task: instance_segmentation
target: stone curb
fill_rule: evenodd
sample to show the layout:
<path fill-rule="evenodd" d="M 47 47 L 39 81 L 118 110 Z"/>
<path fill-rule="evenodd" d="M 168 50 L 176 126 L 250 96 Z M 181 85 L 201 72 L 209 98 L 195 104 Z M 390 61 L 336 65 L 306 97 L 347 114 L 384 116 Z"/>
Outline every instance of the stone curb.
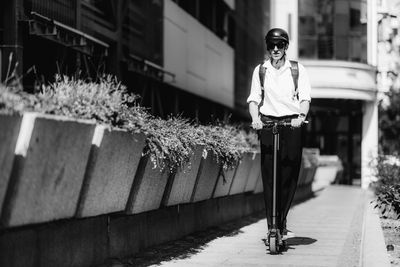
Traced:
<path fill-rule="evenodd" d="M 389 267 L 391 266 L 386 248 L 382 229 L 379 216 L 376 210 L 374 210 L 371 204 L 369 204 L 372 199 L 372 192 L 368 192 L 367 202 L 365 209 L 363 227 L 361 246 L 360 266 L 365 267 Z"/>

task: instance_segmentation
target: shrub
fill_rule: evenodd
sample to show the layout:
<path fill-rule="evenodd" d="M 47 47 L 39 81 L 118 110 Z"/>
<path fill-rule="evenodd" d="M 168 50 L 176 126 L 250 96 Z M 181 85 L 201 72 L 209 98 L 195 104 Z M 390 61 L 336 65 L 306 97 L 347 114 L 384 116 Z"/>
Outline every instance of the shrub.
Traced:
<path fill-rule="evenodd" d="M 257 135 L 253 132 L 245 132 L 242 127 L 219 123 L 215 125 L 196 125 L 187 119 L 179 117 L 172 117 L 165 120 L 151 116 L 145 109 L 136 104 L 137 96 L 127 94 L 126 87 L 111 76 L 100 77 L 97 82 L 81 80 L 57 75 L 54 83 L 42 86 L 40 92 L 33 94 L 24 93 L 20 87 L 2 86 L 0 92 L 0 112 L 21 114 L 25 111 L 29 111 L 66 116 L 74 118 L 94 120 L 99 123 L 136 132 L 142 132 L 147 135 L 144 155 L 150 156 L 152 162 L 163 170 L 167 167 L 171 172 L 187 163 L 193 153 L 196 146 L 201 145 L 204 149 L 215 153 L 219 164 L 226 169 L 234 167 L 241 158 L 242 153 L 257 150 L 258 144 Z"/>
<path fill-rule="evenodd" d="M 144 129 L 143 129 L 148 136 L 145 154 L 150 154 L 152 160 L 155 165 L 163 168 L 167 167 L 173 171 L 187 163 L 193 153 L 196 146 L 202 146 L 205 150 L 214 152 L 217 157 L 217 161 L 224 169 L 234 168 L 244 152 L 255 151 L 254 144 L 249 144 L 247 140 L 254 137 L 244 131 L 234 126 L 221 124 L 217 125 L 194 125 L 190 120 L 177 117 L 172 117 L 167 120 L 156 118 L 150 119 Z"/>
<path fill-rule="evenodd" d="M 82 119 L 95 120 L 99 123 L 106 124 L 115 127 L 128 129 L 132 131 L 139 130 L 148 116 L 144 109 L 135 104 L 135 101 L 138 97 L 134 95 L 128 95 L 124 86 L 111 76 L 101 77 L 98 82 L 89 82 L 79 79 L 73 79 L 66 76 L 61 77 L 58 74 L 54 83 L 42 87 L 40 92 L 36 94 L 29 94 L 22 91 L 22 89 L 3 86 L 0 95 L 0 109 L 5 113 L 21 113 L 25 111 L 32 111 L 41 113 L 65 116 L 73 118 Z"/>
<path fill-rule="evenodd" d="M 205 148 L 210 151 L 213 151 L 217 157 L 217 160 L 221 165 L 224 169 L 229 169 L 234 168 L 241 158 L 243 153 L 252 151 L 252 145 L 247 142 L 246 133 L 242 130 L 235 126 L 220 123 L 216 125 L 206 125 L 208 126 L 199 125 L 198 128 L 200 131 L 200 135 L 199 144 L 204 145 Z"/>
<path fill-rule="evenodd" d="M 35 102 L 35 97 L 22 91 L 19 87 L 6 86 L 0 83 L 0 113 L 13 115 L 14 114 L 21 114 L 25 111 L 33 111 L 33 107 Z"/>
<path fill-rule="evenodd" d="M 393 185 L 400 184 L 400 164 L 399 160 L 397 156 L 379 155 L 374 163 L 375 174 L 377 181 L 372 184 L 374 191 L 378 194 L 386 190 L 387 186 Z"/>
<path fill-rule="evenodd" d="M 400 219 L 400 159 L 395 156 L 380 155 L 377 159 L 375 165 L 375 169 L 376 173 L 377 181 L 372 184 L 372 188 L 373 188 L 377 197 L 375 207 L 379 209 L 382 216 L 386 217 L 395 214 Z"/>
<path fill-rule="evenodd" d="M 377 196 L 377 198 L 375 208 L 377 208 L 380 210 L 381 214 L 384 218 L 393 217 L 393 215 L 396 219 L 400 219 L 400 184 L 393 184 L 395 185 L 385 186 L 383 189 Z"/>
<path fill-rule="evenodd" d="M 389 102 L 386 106 L 383 101 L 379 104 L 379 126 L 381 133 L 379 143 L 381 151 L 386 154 L 390 154 L 400 150 L 399 133 L 400 135 L 400 91 L 392 87 L 386 94 L 386 95 Z"/>
<path fill-rule="evenodd" d="M 39 109 L 42 112 L 49 114 L 61 115 L 75 118 L 88 119 L 93 119 L 98 122 L 120 128 L 126 128 L 130 130 L 135 130 L 140 128 L 147 116 L 143 109 L 134 103 L 139 96 L 127 94 L 125 86 L 118 82 L 116 78 L 111 76 L 106 76 L 99 78 L 98 82 L 89 82 L 79 79 L 73 79 L 66 76 L 61 77 L 58 74 L 54 83 L 48 86 L 43 86 L 42 92 L 38 96 L 42 104 Z"/>
<path fill-rule="evenodd" d="M 157 166 L 162 169 L 167 168 L 172 172 L 187 163 L 191 155 L 196 144 L 197 132 L 187 119 L 178 118 L 180 117 L 175 118 L 172 117 L 166 120 L 158 118 L 152 118 L 148 120 L 146 124 L 143 125 L 142 130 L 147 136 L 146 145 L 144 152 L 145 155 L 149 155 L 155 167 Z"/>

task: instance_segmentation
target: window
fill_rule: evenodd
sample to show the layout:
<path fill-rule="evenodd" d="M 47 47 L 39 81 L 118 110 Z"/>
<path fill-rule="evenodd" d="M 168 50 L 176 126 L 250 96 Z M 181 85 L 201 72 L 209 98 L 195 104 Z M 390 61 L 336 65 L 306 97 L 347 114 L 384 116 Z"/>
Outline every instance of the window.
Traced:
<path fill-rule="evenodd" d="M 212 30 L 216 29 L 215 28 L 215 24 L 216 16 L 215 12 L 216 8 L 216 1 L 206 0 L 204 0 L 199 2 L 199 21 L 208 28 Z"/>
<path fill-rule="evenodd" d="M 335 59 L 362 62 L 367 62 L 367 0 L 351 0 L 347 1 L 339 0 L 299 0 L 299 57 L 304 58 Z"/>
<path fill-rule="evenodd" d="M 299 7 L 299 56 L 305 58 L 316 58 L 327 59 L 333 57 L 333 0 L 300 0 Z"/>
<path fill-rule="evenodd" d="M 189 14 L 196 18 L 198 17 L 198 8 L 199 0 L 174 0 L 175 4 L 176 3 Z"/>
<path fill-rule="evenodd" d="M 115 20 L 113 12 L 113 4 L 108 0 L 83 0 L 83 3 L 90 7 L 98 15 L 104 19 L 111 22 Z"/>
<path fill-rule="evenodd" d="M 0 44 L 3 44 L 3 40 L 4 28 L 4 19 L 2 19 L 4 18 L 0 19 Z M 4 12 L 3 3 L 3 1 L 1 1 L 0 4 L 0 8 L 1 12 Z M 1 63 L 0 61 L 0 65 L 1 67 Z M 1 75 L 1 71 L 0 73 Z"/>
<path fill-rule="evenodd" d="M 195 18 L 206 27 L 215 33 L 219 37 L 230 45 L 232 46 L 234 38 L 233 35 L 234 29 L 233 20 L 230 14 L 230 9 L 226 3 L 222 0 L 172 0 L 189 14 Z"/>

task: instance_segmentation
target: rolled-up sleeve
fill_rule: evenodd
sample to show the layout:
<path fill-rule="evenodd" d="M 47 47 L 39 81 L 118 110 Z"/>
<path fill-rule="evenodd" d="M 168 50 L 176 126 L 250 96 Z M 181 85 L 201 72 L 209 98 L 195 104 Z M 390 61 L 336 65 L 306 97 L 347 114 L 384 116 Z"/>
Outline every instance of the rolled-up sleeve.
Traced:
<path fill-rule="evenodd" d="M 299 65 L 299 76 L 298 87 L 299 97 L 299 101 L 311 101 L 311 86 L 309 80 L 308 74 L 304 66 L 300 64 Z"/>
<path fill-rule="evenodd" d="M 256 66 L 253 72 L 251 85 L 250 94 L 247 99 L 247 103 L 254 102 L 258 105 L 261 103 L 261 86 L 259 78 L 259 66 Z"/>

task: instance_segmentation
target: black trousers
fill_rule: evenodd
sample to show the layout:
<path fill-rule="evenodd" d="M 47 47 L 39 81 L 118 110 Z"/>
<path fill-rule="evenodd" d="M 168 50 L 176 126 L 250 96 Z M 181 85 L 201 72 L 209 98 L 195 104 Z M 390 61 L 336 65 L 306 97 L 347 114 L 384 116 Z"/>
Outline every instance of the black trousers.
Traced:
<path fill-rule="evenodd" d="M 279 130 L 279 146 L 277 162 L 277 186 L 276 184 L 277 200 L 276 208 L 277 214 L 276 221 L 278 229 L 283 230 L 286 226 L 286 218 L 292 202 L 297 186 L 302 154 L 302 128 L 281 127 Z M 268 225 L 268 229 L 271 229 L 272 223 L 273 195 L 273 135 L 271 129 L 264 128 L 260 132 L 261 156 L 261 170 L 264 192 L 264 197 L 266 213 Z M 262 116 L 262 122 L 273 120 L 285 120 L 289 121 L 294 116 L 280 117 L 270 117 Z"/>

